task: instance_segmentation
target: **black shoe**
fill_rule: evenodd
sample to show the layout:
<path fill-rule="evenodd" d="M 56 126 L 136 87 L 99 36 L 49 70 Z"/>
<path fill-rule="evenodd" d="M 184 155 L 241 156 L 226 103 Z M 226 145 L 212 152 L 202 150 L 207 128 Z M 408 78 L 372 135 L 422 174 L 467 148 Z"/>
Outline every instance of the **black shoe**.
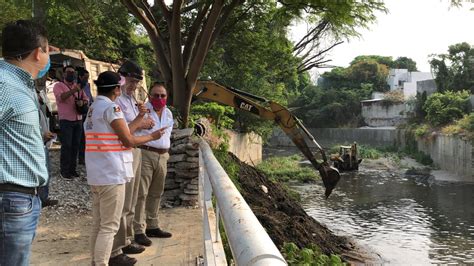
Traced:
<path fill-rule="evenodd" d="M 58 200 L 50 199 L 49 198 L 43 201 L 42 200 L 42 205 L 43 209 L 45 207 L 57 205 L 59 202 Z"/>
<path fill-rule="evenodd" d="M 70 175 L 60 174 L 60 177 L 65 180 L 69 181 L 73 180 L 73 176 Z"/>
<path fill-rule="evenodd" d="M 133 243 L 129 245 L 121 249 L 124 254 L 139 254 L 145 251 L 145 247 L 136 243 Z"/>
<path fill-rule="evenodd" d="M 79 178 L 81 176 L 75 171 L 71 173 L 71 176 L 75 178 Z"/>
<path fill-rule="evenodd" d="M 164 231 L 159 228 L 155 228 L 157 229 L 146 229 L 146 231 L 145 232 L 148 237 L 167 238 L 169 238 L 173 235 L 171 233 Z"/>
<path fill-rule="evenodd" d="M 140 245 L 145 246 L 151 246 L 152 242 L 145 234 L 136 234 L 134 238 L 135 242 Z"/>
<path fill-rule="evenodd" d="M 109 266 L 116 266 L 114 265 L 120 266 L 124 266 L 133 265 L 137 263 L 137 259 L 133 258 L 130 257 L 124 254 L 119 254 L 121 255 L 118 255 L 109 259 Z"/>

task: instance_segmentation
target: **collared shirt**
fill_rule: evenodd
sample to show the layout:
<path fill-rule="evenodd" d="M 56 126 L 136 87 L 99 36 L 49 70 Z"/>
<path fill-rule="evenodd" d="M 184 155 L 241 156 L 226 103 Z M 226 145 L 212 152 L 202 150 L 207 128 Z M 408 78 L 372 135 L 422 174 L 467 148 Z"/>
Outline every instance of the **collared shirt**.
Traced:
<path fill-rule="evenodd" d="M 82 120 L 82 115 L 77 112 L 75 104 L 75 98 L 79 99 L 88 100 L 88 98 L 82 89 L 79 93 L 75 93 L 71 96 L 64 100 L 61 99 L 61 95 L 66 92 L 73 88 L 71 83 L 67 85 L 63 82 L 58 82 L 54 85 L 53 89 L 57 104 L 58 114 L 60 120 L 76 121 Z"/>
<path fill-rule="evenodd" d="M 130 123 L 138 116 L 139 112 L 136 100 L 122 91 L 121 96 L 118 97 L 115 101 L 121 108 L 121 109 L 124 114 L 125 119 L 128 125 Z"/>
<path fill-rule="evenodd" d="M 136 135 L 147 135 L 161 128 L 166 127 L 165 134 L 159 139 L 152 141 L 146 143 L 145 145 L 161 149 L 170 149 L 170 137 L 174 122 L 172 113 L 169 109 L 165 107 L 161 115 L 161 119 L 158 115 L 153 109 L 151 103 L 147 102 L 146 104 L 147 108 L 152 111 L 147 115 L 152 118 L 155 124 L 152 129 L 143 129 Z"/>
<path fill-rule="evenodd" d="M 48 176 L 42 135 L 40 131 L 40 123 L 38 101 L 32 77 L 28 72 L 3 60 L 0 63 L 0 184 L 9 183 L 29 187 L 37 187 L 46 184 Z"/>

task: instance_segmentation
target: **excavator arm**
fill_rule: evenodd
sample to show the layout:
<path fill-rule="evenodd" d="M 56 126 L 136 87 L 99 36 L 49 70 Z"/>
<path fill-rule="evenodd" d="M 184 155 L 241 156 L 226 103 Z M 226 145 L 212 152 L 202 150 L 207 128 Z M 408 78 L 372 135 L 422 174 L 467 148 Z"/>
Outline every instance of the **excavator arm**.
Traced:
<path fill-rule="evenodd" d="M 324 151 L 307 129 L 303 125 L 298 118 L 291 114 L 289 110 L 283 106 L 275 102 L 235 89 L 226 87 L 212 81 L 198 81 L 196 86 L 193 90 L 193 96 L 204 99 L 216 102 L 242 110 L 249 112 L 262 118 L 263 119 L 275 121 L 282 129 L 304 155 L 319 172 L 322 178 L 325 189 L 325 196 L 328 197 L 340 179 L 340 175 L 337 169 L 330 166 Z M 319 163 L 306 142 L 305 136 L 315 144 L 322 157 L 323 161 Z"/>

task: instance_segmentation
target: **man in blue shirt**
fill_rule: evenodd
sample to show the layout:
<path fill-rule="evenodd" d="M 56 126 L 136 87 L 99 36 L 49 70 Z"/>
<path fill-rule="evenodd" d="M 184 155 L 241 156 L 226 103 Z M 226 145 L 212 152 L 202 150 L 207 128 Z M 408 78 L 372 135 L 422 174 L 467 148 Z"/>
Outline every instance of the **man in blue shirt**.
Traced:
<path fill-rule="evenodd" d="M 46 74 L 49 68 L 49 48 L 46 30 L 41 26 L 31 21 L 21 20 L 9 24 L 2 30 L 2 51 L 4 60 L 0 61 L 0 205 L 0 265 L 28 265 L 31 245 L 35 234 L 40 212 L 40 202 L 37 192 L 37 188 L 46 184 L 48 179 L 45 154 L 43 147 L 43 140 L 40 128 L 39 105 L 34 85 L 34 79 L 40 78 Z"/>

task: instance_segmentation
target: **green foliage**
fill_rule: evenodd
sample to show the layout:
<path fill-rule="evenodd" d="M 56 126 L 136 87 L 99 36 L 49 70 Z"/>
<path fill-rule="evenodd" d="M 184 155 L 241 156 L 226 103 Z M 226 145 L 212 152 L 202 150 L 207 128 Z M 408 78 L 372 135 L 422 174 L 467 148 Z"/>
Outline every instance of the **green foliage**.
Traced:
<path fill-rule="evenodd" d="M 460 119 L 456 121 L 452 124 L 446 126 L 441 129 L 441 133 L 448 135 L 460 135 L 465 138 L 469 140 L 473 140 L 474 138 L 474 112 L 470 112 L 472 113 L 464 115 L 462 119 Z"/>
<path fill-rule="evenodd" d="M 358 154 L 359 158 L 366 159 L 377 159 L 383 156 L 382 151 L 381 151 L 378 149 L 363 145 L 359 145 L 358 148 Z"/>
<path fill-rule="evenodd" d="M 241 191 L 241 186 L 239 182 L 239 177 L 240 167 L 230 156 L 228 152 L 225 148 L 220 148 L 216 149 L 213 149 L 213 153 L 216 158 L 234 184 L 239 191 Z"/>
<path fill-rule="evenodd" d="M 434 55 L 430 62 L 431 66 L 436 78 L 435 78 L 438 90 L 442 92 L 448 90 L 455 91 L 468 90 L 472 93 L 474 93 L 474 48 L 469 43 L 463 42 L 464 43 L 459 43 L 449 46 L 447 54 Z"/>
<path fill-rule="evenodd" d="M 385 101 L 389 103 L 402 103 L 406 100 L 402 91 L 391 91 L 386 93 L 385 93 L 383 98 L 384 100 Z"/>
<path fill-rule="evenodd" d="M 374 60 L 367 60 L 365 61 L 360 61 L 354 64 L 349 67 L 349 76 L 351 80 L 359 84 L 368 83 L 372 84 L 375 91 L 383 92 L 388 90 L 388 86 L 386 81 L 388 74 L 388 66 L 384 64 L 379 63 Z"/>
<path fill-rule="evenodd" d="M 406 57 L 398 57 L 390 66 L 391 68 L 398 69 L 408 69 L 409 73 L 410 72 L 418 71 L 416 66 L 416 62 L 410 58 Z"/>
<path fill-rule="evenodd" d="M 318 246 L 314 245 L 300 249 L 296 244 L 292 243 L 284 243 L 281 251 L 289 265 L 305 265 L 309 266 L 329 265 L 327 266 L 348 265 L 344 263 L 338 255 L 331 254 L 330 256 L 323 254 Z"/>
<path fill-rule="evenodd" d="M 468 113 L 469 103 L 469 91 L 460 91 L 456 92 L 452 91 L 447 91 L 443 93 L 435 93 L 429 96 L 426 101 L 423 109 L 427 114 L 426 119 L 434 126 L 440 126 L 445 125 L 455 120 L 463 117 L 463 115 Z"/>
<path fill-rule="evenodd" d="M 303 166 L 299 163 L 302 161 L 302 157 L 298 155 L 293 155 L 286 157 L 272 157 L 265 160 L 258 165 L 257 164 L 257 169 L 261 170 L 270 179 L 275 181 L 284 182 L 294 181 L 301 182 L 310 182 L 314 181 L 319 178 L 319 176 L 314 168 L 310 166 Z"/>
<path fill-rule="evenodd" d="M 417 126 L 414 132 L 416 137 L 421 138 L 426 137 L 430 131 L 430 129 L 429 125 L 425 124 L 421 124 L 420 126 Z"/>
<path fill-rule="evenodd" d="M 219 129 L 225 129 L 223 128 L 231 129 L 233 125 L 234 121 L 229 117 L 235 113 L 233 108 L 228 106 L 224 106 L 220 104 L 213 102 L 208 102 L 204 103 L 193 104 L 191 107 L 190 118 L 193 124 L 198 118 L 206 118 Z"/>

